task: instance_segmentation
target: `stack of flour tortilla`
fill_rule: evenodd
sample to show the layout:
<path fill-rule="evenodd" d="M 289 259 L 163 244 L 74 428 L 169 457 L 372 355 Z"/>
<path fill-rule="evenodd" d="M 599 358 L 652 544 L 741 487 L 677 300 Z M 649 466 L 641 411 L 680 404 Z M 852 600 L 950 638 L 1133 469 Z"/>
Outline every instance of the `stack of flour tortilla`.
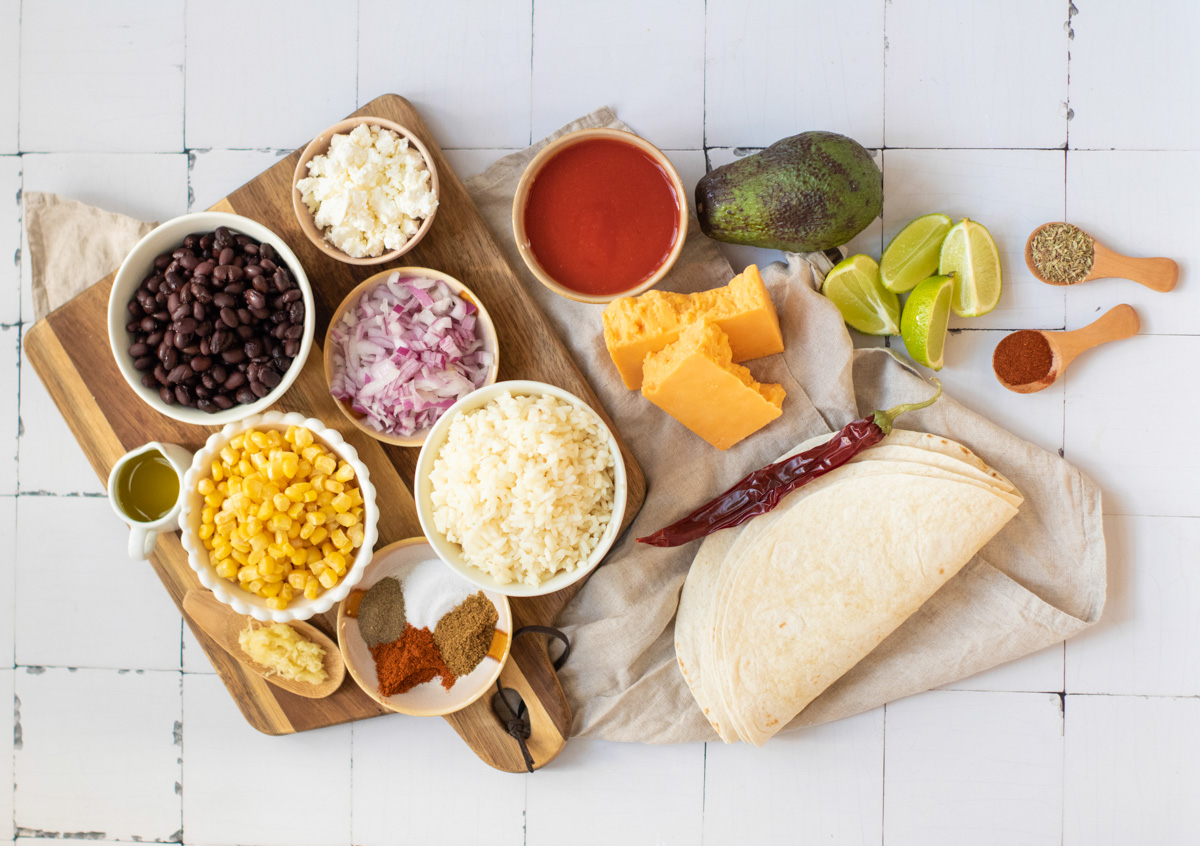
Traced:
<path fill-rule="evenodd" d="M 788 495 L 773 511 L 742 526 L 717 532 L 704 541 L 691 567 L 680 599 L 675 634 L 678 662 L 695 699 L 722 739 L 761 745 L 887 637 L 975 555 L 1016 514 L 1023 498 L 1011 483 L 962 445 L 938 436 L 895 429 L 883 442 L 858 454 L 850 462 Z M 798 445 L 788 456 L 810 449 L 831 437 L 827 434 Z"/>

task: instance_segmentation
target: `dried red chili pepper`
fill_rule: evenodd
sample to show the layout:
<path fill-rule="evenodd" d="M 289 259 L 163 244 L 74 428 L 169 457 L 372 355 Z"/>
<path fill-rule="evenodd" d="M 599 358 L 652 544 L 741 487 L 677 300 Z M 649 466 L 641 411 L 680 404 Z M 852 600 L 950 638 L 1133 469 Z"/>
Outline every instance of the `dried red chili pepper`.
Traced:
<path fill-rule="evenodd" d="M 636 541 L 659 547 L 677 546 L 708 535 L 722 529 L 739 526 L 756 516 L 770 512 L 790 492 L 844 464 L 857 454 L 881 441 L 891 432 L 896 416 L 930 406 L 941 397 L 942 387 L 939 380 L 931 379 L 938 389 L 933 398 L 921 403 L 905 404 L 852 421 L 825 443 L 804 452 L 754 471 L 725 492 L 680 520 Z"/>

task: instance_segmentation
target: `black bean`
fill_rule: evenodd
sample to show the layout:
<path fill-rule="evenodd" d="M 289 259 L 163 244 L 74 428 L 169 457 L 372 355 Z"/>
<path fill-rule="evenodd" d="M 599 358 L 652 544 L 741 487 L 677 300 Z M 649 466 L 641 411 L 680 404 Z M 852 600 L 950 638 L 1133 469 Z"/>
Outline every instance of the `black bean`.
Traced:
<path fill-rule="evenodd" d="M 193 233 L 186 236 L 183 240 L 183 246 L 190 250 L 195 250 L 199 244 L 200 234 Z"/>
<path fill-rule="evenodd" d="M 270 331 L 270 336 L 279 339 L 283 339 L 288 329 L 291 328 L 289 323 L 284 322 L 280 322 Z"/>
<path fill-rule="evenodd" d="M 149 347 L 156 348 L 162 341 L 164 337 L 164 332 L 155 332 L 146 337 L 145 341 Z"/>
<path fill-rule="evenodd" d="M 197 321 L 197 326 L 202 321 L 203 321 L 206 314 L 206 309 L 204 305 L 198 301 L 194 301 L 191 305 L 191 313 L 193 318 Z"/>
<path fill-rule="evenodd" d="M 300 341 L 296 339 L 287 339 L 284 345 L 284 349 L 286 356 L 290 359 L 294 358 L 298 353 L 300 346 Z"/>
<path fill-rule="evenodd" d="M 169 295 L 166 303 L 168 311 L 173 313 L 178 309 L 182 302 L 179 293 L 176 292 Z"/>
<path fill-rule="evenodd" d="M 217 384 L 210 373 L 207 372 L 201 375 L 201 384 L 207 389 L 211 390 L 216 388 Z"/>
<path fill-rule="evenodd" d="M 242 342 L 252 337 L 254 337 L 255 333 L 254 329 L 248 325 L 240 325 L 234 330 L 237 336 Z"/>
<path fill-rule="evenodd" d="M 172 261 L 172 257 L 170 253 L 164 253 L 156 257 L 154 261 L 154 266 L 156 270 L 162 270 L 169 266 Z"/>
<path fill-rule="evenodd" d="M 281 298 L 283 303 L 291 303 L 301 299 L 302 295 L 302 291 L 296 287 L 283 293 Z"/>
<path fill-rule="evenodd" d="M 253 317 L 249 310 L 245 308 L 238 308 L 236 311 L 240 323 L 246 325 L 251 325 L 254 321 Z"/>
<path fill-rule="evenodd" d="M 186 304 L 180 303 L 171 311 L 171 319 L 176 322 L 176 326 L 180 320 L 186 316 L 190 316 L 192 310 L 190 306 Z"/>
<path fill-rule="evenodd" d="M 245 360 L 245 353 L 239 348 L 225 349 L 221 354 L 222 360 L 227 364 L 236 364 Z"/>
<path fill-rule="evenodd" d="M 180 265 L 187 270 L 194 271 L 195 267 L 199 264 L 199 261 L 193 253 L 189 252 L 185 252 L 179 259 Z"/>
<path fill-rule="evenodd" d="M 169 371 L 174 369 L 178 365 L 179 359 L 178 349 L 171 347 L 166 350 L 165 355 L 160 352 L 159 359 L 165 369 Z"/>
<path fill-rule="evenodd" d="M 250 388 L 256 397 L 260 398 L 264 398 L 270 393 L 271 389 L 261 382 L 257 381 L 251 381 Z"/>
<path fill-rule="evenodd" d="M 227 271 L 227 280 L 230 282 L 236 283 L 243 277 L 244 273 L 242 267 L 235 263 L 228 266 Z M 240 257 L 234 261 L 243 261 Z"/>
<path fill-rule="evenodd" d="M 263 269 L 257 264 L 249 264 L 245 269 L 245 273 L 246 277 L 251 279 L 256 280 L 255 284 L 257 288 L 257 280 L 263 276 Z M 259 290 L 265 290 L 265 288 L 259 288 Z M 264 279 L 264 286 L 266 284 Z"/>
<path fill-rule="evenodd" d="M 135 342 L 129 346 L 128 351 L 130 355 L 135 358 L 140 358 L 146 355 L 150 352 L 150 346 L 145 342 Z"/>
<path fill-rule="evenodd" d="M 197 408 L 204 412 L 212 414 L 220 410 L 220 408 L 214 403 L 208 399 L 200 399 L 197 403 Z"/>
<path fill-rule="evenodd" d="M 276 290 L 283 292 L 289 289 L 292 285 L 290 278 L 279 269 L 273 274 L 273 283 Z"/>
<path fill-rule="evenodd" d="M 158 327 L 157 323 L 153 317 L 147 316 L 141 320 L 139 325 L 142 331 L 149 333 L 154 332 Z"/>
<path fill-rule="evenodd" d="M 199 324 L 198 320 L 189 316 L 176 321 L 175 328 L 177 334 L 182 333 L 190 336 L 194 333 Z"/>
<path fill-rule="evenodd" d="M 143 355 L 134 360 L 134 367 L 139 371 L 149 371 L 153 370 L 155 363 L 155 357 L 148 355 Z"/>
<path fill-rule="evenodd" d="M 193 369 L 187 364 L 180 364 L 171 370 L 168 377 L 168 381 L 172 383 L 179 383 L 184 382 L 191 378 L 193 374 Z"/>
<path fill-rule="evenodd" d="M 204 285 L 194 279 L 190 286 L 195 301 L 204 304 L 210 303 L 213 299 L 213 293 Z"/>
<path fill-rule="evenodd" d="M 127 309 L 131 316 L 140 318 L 143 312 L 138 302 L 135 298 L 128 303 Z"/>
<path fill-rule="evenodd" d="M 249 312 L 255 320 L 260 322 L 268 320 L 271 314 L 271 311 L 265 308 L 249 308 Z"/>
<path fill-rule="evenodd" d="M 197 398 L 207 399 L 212 396 L 212 392 L 202 384 L 193 386 L 194 392 Z"/>
<path fill-rule="evenodd" d="M 196 343 L 192 343 L 180 351 L 187 356 L 196 356 L 201 354 L 200 344 Z"/>
<path fill-rule="evenodd" d="M 141 319 L 137 320 L 133 320 L 126 324 L 126 330 L 130 335 L 139 334 L 144 334 L 141 325 Z"/>
<path fill-rule="evenodd" d="M 223 307 L 220 311 L 220 318 L 225 325 L 231 328 L 237 328 L 239 325 L 238 315 L 231 307 Z"/>
<path fill-rule="evenodd" d="M 140 381 L 143 386 L 147 388 L 153 389 L 158 387 L 158 382 L 151 371 L 150 373 L 146 373 L 142 376 Z"/>
<path fill-rule="evenodd" d="M 263 346 L 262 341 L 257 338 L 251 338 L 245 342 L 244 349 L 246 356 L 252 359 L 257 357 L 263 354 Z"/>
<path fill-rule="evenodd" d="M 165 367 L 160 363 L 155 368 L 153 374 L 156 380 L 160 384 L 167 384 L 169 374 Z"/>
<path fill-rule="evenodd" d="M 281 380 L 281 375 L 272 366 L 265 366 L 260 368 L 259 377 L 260 382 L 269 389 L 273 389 L 279 385 Z"/>
<path fill-rule="evenodd" d="M 247 378 L 243 372 L 233 371 L 224 381 L 224 386 L 226 390 L 233 391 L 241 387 L 246 384 Z"/>
<path fill-rule="evenodd" d="M 258 398 L 258 397 L 249 386 L 240 388 L 234 396 L 238 403 L 243 404 L 249 404 L 255 402 Z"/>
<path fill-rule="evenodd" d="M 225 288 L 226 293 L 235 296 L 242 293 L 246 287 L 245 283 L 235 282 L 227 285 Z"/>
<path fill-rule="evenodd" d="M 211 260 L 207 260 L 199 263 L 193 271 L 194 276 L 210 276 L 215 268 L 217 263 Z"/>
<path fill-rule="evenodd" d="M 210 350 L 214 353 L 219 353 L 227 348 L 232 339 L 228 332 L 218 327 L 213 328 L 209 341 Z"/>
<path fill-rule="evenodd" d="M 159 398 L 167 405 L 173 405 L 176 401 L 175 393 L 169 388 L 165 386 L 159 387 Z"/>
<path fill-rule="evenodd" d="M 278 266 L 273 260 L 274 256 L 274 251 L 267 245 L 262 245 L 260 252 L 260 260 L 259 265 L 264 272 L 272 274 L 276 271 Z M 267 253 L 270 249 L 270 254 Z"/>
<path fill-rule="evenodd" d="M 305 316 L 305 306 L 302 300 L 296 300 L 289 304 L 288 313 L 290 320 L 293 324 L 302 324 Z"/>
<path fill-rule="evenodd" d="M 228 266 L 224 265 L 217 265 L 212 272 L 212 278 L 219 282 L 225 282 L 228 275 Z"/>
<path fill-rule="evenodd" d="M 174 339 L 174 347 L 179 350 L 183 350 L 192 344 L 192 335 L 176 331 Z"/>
<path fill-rule="evenodd" d="M 174 390 L 175 396 L 179 403 L 186 406 L 191 406 L 194 401 L 190 388 L 186 385 L 176 385 Z"/>
<path fill-rule="evenodd" d="M 161 276 L 156 275 L 149 280 L 146 284 L 146 288 L 151 292 L 157 294 L 163 281 Z"/>
<path fill-rule="evenodd" d="M 183 283 L 183 278 L 180 274 L 173 270 L 168 270 L 165 274 L 165 280 L 171 291 L 177 290 Z"/>
<path fill-rule="evenodd" d="M 233 296 L 225 292 L 214 293 L 212 300 L 213 304 L 220 309 L 231 308 L 236 305 L 236 301 Z"/>
<path fill-rule="evenodd" d="M 186 284 L 178 291 L 181 303 L 187 304 L 193 302 L 193 295 L 191 289 L 190 284 Z"/>
<path fill-rule="evenodd" d="M 227 410 L 233 407 L 234 401 L 224 394 L 216 394 L 212 400 L 215 405 L 222 410 Z"/>
<path fill-rule="evenodd" d="M 207 355 L 200 355 L 195 357 L 191 361 L 191 366 L 194 371 L 201 372 L 208 370 L 212 367 L 212 359 Z"/>
<path fill-rule="evenodd" d="M 218 260 L 218 265 L 230 265 L 232 262 L 235 254 L 233 249 L 227 246 L 221 250 Z"/>
<path fill-rule="evenodd" d="M 290 340 L 297 340 L 302 338 L 305 333 L 305 328 L 303 323 L 297 323 L 288 327 L 284 337 Z"/>
<path fill-rule="evenodd" d="M 267 303 L 264 294 L 254 288 L 245 292 L 245 300 L 248 307 L 253 310 L 260 310 L 265 308 Z M 258 319 L 265 319 L 265 317 L 261 317 Z"/>

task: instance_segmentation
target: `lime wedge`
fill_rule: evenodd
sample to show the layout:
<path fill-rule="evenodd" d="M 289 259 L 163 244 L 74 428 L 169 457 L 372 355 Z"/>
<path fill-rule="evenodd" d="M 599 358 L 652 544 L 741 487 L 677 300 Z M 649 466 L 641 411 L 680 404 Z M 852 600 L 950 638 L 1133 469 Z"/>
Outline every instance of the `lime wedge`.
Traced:
<path fill-rule="evenodd" d="M 910 290 L 923 280 L 932 276 L 937 272 L 942 244 L 952 225 L 951 219 L 944 214 L 934 213 L 917 218 L 906 225 L 893 239 L 884 250 L 880 264 L 880 269 L 883 285 L 889 290 L 900 293 Z"/>
<path fill-rule="evenodd" d="M 936 371 L 942 368 L 944 361 L 944 344 L 947 331 L 953 288 L 953 278 L 945 276 L 933 276 L 921 282 L 913 289 L 904 306 L 901 322 L 901 334 L 907 350 L 911 357 L 920 364 Z"/>
<path fill-rule="evenodd" d="M 949 231 L 942 246 L 939 265 L 939 274 L 954 276 L 954 287 L 951 305 L 955 313 L 964 317 L 977 317 L 988 313 L 996 307 L 1001 296 L 1002 274 L 997 246 L 985 226 L 965 218 Z"/>
<path fill-rule="evenodd" d="M 900 307 L 896 294 L 884 288 L 880 278 L 879 267 L 873 259 L 865 255 L 853 255 L 839 262 L 827 275 L 821 292 L 836 305 L 848 325 L 861 332 L 873 335 L 893 335 L 899 332 Z"/>

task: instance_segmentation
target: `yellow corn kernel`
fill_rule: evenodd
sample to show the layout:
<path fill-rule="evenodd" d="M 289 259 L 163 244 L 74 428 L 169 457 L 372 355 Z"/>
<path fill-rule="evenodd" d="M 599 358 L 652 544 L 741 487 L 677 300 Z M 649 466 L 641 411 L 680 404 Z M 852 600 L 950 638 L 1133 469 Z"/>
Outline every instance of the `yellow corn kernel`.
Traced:
<path fill-rule="evenodd" d="M 334 479 L 343 483 L 353 480 L 355 475 L 354 469 L 348 462 L 342 461 L 334 475 Z"/>
<path fill-rule="evenodd" d="M 315 579 L 311 579 L 304 589 L 304 595 L 306 599 L 316 599 L 319 594 L 320 586 L 319 582 Z"/>
<path fill-rule="evenodd" d="M 305 565 L 310 567 L 321 560 L 321 554 L 319 550 L 311 547 L 305 550 L 306 556 Z"/>
<path fill-rule="evenodd" d="M 243 476 L 247 476 L 254 472 L 255 467 L 250 460 L 243 458 L 238 462 L 237 467 L 239 473 Z"/>
<path fill-rule="evenodd" d="M 231 466 L 236 464 L 240 457 L 233 447 L 233 442 L 232 442 L 220 451 L 219 455 L 222 461 L 227 465 Z M 236 442 L 237 438 L 234 439 Z"/>
<path fill-rule="evenodd" d="M 322 454 L 312 460 L 313 468 L 318 474 L 328 476 L 334 473 L 336 469 L 336 462 L 330 455 Z"/>
<path fill-rule="evenodd" d="M 259 471 L 262 471 L 267 464 L 269 460 L 266 453 L 260 452 L 250 454 L 250 461 L 254 468 Z"/>
<path fill-rule="evenodd" d="M 216 487 L 211 479 L 205 478 L 200 480 L 197 486 L 197 491 L 203 495 L 208 495 L 213 493 L 216 491 Z"/>
<path fill-rule="evenodd" d="M 248 555 L 247 551 L 239 549 L 236 546 L 234 550 L 231 554 L 231 557 L 242 566 L 248 566 Z"/>
<path fill-rule="evenodd" d="M 236 523 L 236 514 L 232 511 L 226 511 L 222 510 L 215 515 L 215 524 L 219 526 L 232 525 Z"/>
<path fill-rule="evenodd" d="M 303 501 L 292 503 L 287 510 L 288 516 L 294 520 L 298 520 L 304 512 L 304 504 Z"/>
<path fill-rule="evenodd" d="M 249 439 L 252 444 L 260 449 L 266 449 L 271 445 L 265 432 L 255 430 L 250 433 Z"/>
<path fill-rule="evenodd" d="M 310 446 L 300 449 L 300 454 L 303 459 L 311 463 L 322 454 L 322 450 L 319 446 L 311 445 Z"/>
<path fill-rule="evenodd" d="M 282 596 L 267 598 L 266 603 L 267 607 L 273 610 L 283 610 L 287 608 L 288 600 L 283 598 Z"/>
<path fill-rule="evenodd" d="M 248 563 L 252 566 L 258 565 L 262 562 L 266 555 L 266 550 L 263 548 L 258 548 L 251 552 L 248 559 Z"/>
<path fill-rule="evenodd" d="M 257 594 L 262 590 L 266 583 L 261 579 L 257 579 L 257 578 L 245 584 L 245 589 L 252 593 Z"/>
<path fill-rule="evenodd" d="M 334 493 L 328 490 L 320 492 L 316 501 L 317 505 L 323 508 L 330 505 L 334 497 Z"/>
<path fill-rule="evenodd" d="M 305 517 L 305 523 L 306 523 L 315 527 L 323 525 L 326 519 L 324 513 L 318 510 L 308 512 Z"/>
<path fill-rule="evenodd" d="M 262 595 L 269 598 L 276 596 L 280 593 L 282 586 L 282 582 L 267 582 L 262 589 Z"/>
<path fill-rule="evenodd" d="M 328 569 L 318 577 L 318 579 L 321 585 L 328 589 L 337 584 L 338 578 L 336 574 L 331 570 Z"/>
<path fill-rule="evenodd" d="M 262 500 L 263 481 L 258 474 L 253 474 L 246 477 L 243 484 L 243 492 L 248 496 L 256 500 Z"/>
<path fill-rule="evenodd" d="M 281 493 L 272 498 L 272 504 L 277 511 L 285 512 L 292 506 L 292 500 L 286 495 Z"/>
<path fill-rule="evenodd" d="M 324 559 L 328 565 L 340 574 L 344 573 L 346 566 L 346 557 L 339 551 L 330 554 Z"/>
<path fill-rule="evenodd" d="M 250 565 L 240 567 L 237 575 L 239 582 L 247 583 L 258 577 L 258 568 Z"/>
<path fill-rule="evenodd" d="M 309 537 L 309 542 L 315 546 L 319 546 L 328 536 L 328 531 L 323 527 L 317 527 Z"/>
<path fill-rule="evenodd" d="M 306 540 L 310 538 L 317 527 L 313 523 L 306 521 L 299 532 L 299 537 Z"/>
<path fill-rule="evenodd" d="M 277 543 L 273 543 L 268 545 L 266 553 L 276 559 L 281 559 L 285 557 L 285 552 L 281 545 Z"/>
<path fill-rule="evenodd" d="M 210 469 L 211 477 L 216 481 L 220 481 L 224 476 L 224 470 L 220 462 L 214 459 L 210 464 Z"/>
<path fill-rule="evenodd" d="M 283 464 L 285 476 L 289 479 L 293 479 L 296 475 L 298 470 L 300 457 L 291 452 L 286 452 L 281 455 L 281 460 Z"/>
<path fill-rule="evenodd" d="M 301 458 L 298 464 L 297 475 L 298 478 L 309 478 L 312 473 L 312 467 L 311 462 Z"/>
<path fill-rule="evenodd" d="M 207 506 L 216 508 L 222 506 L 223 498 L 221 494 L 215 492 L 211 492 L 205 496 L 204 500 Z"/>
<path fill-rule="evenodd" d="M 214 528 L 213 524 L 209 523 L 203 523 L 200 527 L 198 533 L 200 539 L 206 541 L 212 537 Z"/>
<path fill-rule="evenodd" d="M 215 569 L 219 577 L 229 580 L 237 579 L 238 567 L 236 562 L 228 558 L 219 559 Z"/>
<path fill-rule="evenodd" d="M 230 440 L 229 447 L 235 450 L 241 450 L 244 448 L 245 438 L 245 433 L 239 433 Z"/>
<path fill-rule="evenodd" d="M 351 541 L 354 549 L 360 548 L 364 540 L 364 533 L 361 526 L 355 525 L 347 530 L 347 534 Z"/>
<path fill-rule="evenodd" d="M 284 583 L 281 587 L 280 592 L 278 595 L 285 603 L 291 600 L 294 595 L 294 586 L 289 583 Z"/>
<path fill-rule="evenodd" d="M 265 521 L 272 517 L 275 513 L 275 509 L 271 501 L 267 500 L 259 504 L 254 513 L 258 520 Z"/>
<path fill-rule="evenodd" d="M 292 502 L 298 502 L 302 501 L 303 494 L 313 488 L 310 484 L 303 482 L 297 482 L 285 488 L 284 493 L 285 497 Z"/>
<path fill-rule="evenodd" d="M 308 575 L 302 571 L 296 570 L 288 575 L 287 580 L 288 584 L 297 590 L 303 590 L 307 583 Z"/>
<path fill-rule="evenodd" d="M 312 445 L 314 441 L 313 433 L 306 427 L 299 427 L 295 434 L 295 445 L 303 449 Z"/>
<path fill-rule="evenodd" d="M 349 527 L 355 524 L 357 520 L 352 514 L 346 513 L 342 513 L 335 515 L 335 519 L 338 524 L 343 527 Z"/>
<path fill-rule="evenodd" d="M 264 551 L 269 544 L 269 538 L 264 534 L 259 532 L 252 535 L 249 540 L 252 547 L 255 551 Z"/>
<path fill-rule="evenodd" d="M 348 539 L 341 527 L 338 527 L 333 530 L 330 535 L 330 539 L 334 545 L 336 547 L 340 549 L 349 544 Z"/>
<path fill-rule="evenodd" d="M 272 572 L 270 573 L 264 574 L 262 578 L 265 584 L 264 591 L 272 585 L 281 585 L 284 577 L 282 572 Z"/>
<path fill-rule="evenodd" d="M 349 496 L 343 493 L 339 493 L 333 500 L 331 504 L 337 512 L 347 512 L 353 505 L 353 501 Z"/>
<path fill-rule="evenodd" d="M 230 541 L 235 553 L 239 553 L 246 557 L 252 549 L 249 541 L 239 539 L 235 541 Z"/>

